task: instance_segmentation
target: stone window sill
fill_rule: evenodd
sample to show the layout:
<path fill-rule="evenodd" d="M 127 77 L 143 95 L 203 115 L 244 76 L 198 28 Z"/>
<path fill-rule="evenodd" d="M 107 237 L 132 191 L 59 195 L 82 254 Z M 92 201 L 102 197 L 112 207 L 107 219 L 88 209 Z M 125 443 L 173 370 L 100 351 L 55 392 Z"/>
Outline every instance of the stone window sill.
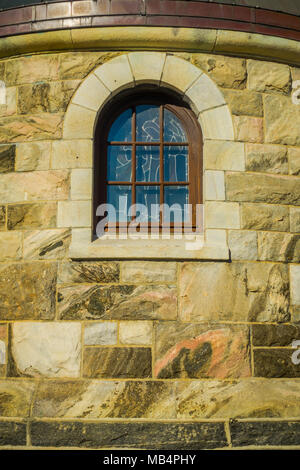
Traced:
<path fill-rule="evenodd" d="M 226 239 L 223 235 L 216 237 L 214 233 L 204 239 L 203 235 L 187 236 L 177 240 L 173 237 L 169 239 L 151 239 L 144 235 L 140 235 L 135 238 L 120 239 L 122 238 L 111 239 L 105 236 L 92 242 L 90 238 L 91 231 L 83 229 L 73 229 L 72 238 L 72 242 L 70 246 L 69 256 L 74 259 L 178 259 L 229 260 L 230 254 Z"/>

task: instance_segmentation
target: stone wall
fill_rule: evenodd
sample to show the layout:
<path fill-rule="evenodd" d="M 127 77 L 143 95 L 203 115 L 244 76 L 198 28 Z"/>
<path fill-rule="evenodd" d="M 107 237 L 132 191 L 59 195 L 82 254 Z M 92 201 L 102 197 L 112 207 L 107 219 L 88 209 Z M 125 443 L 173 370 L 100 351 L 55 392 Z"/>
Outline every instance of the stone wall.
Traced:
<path fill-rule="evenodd" d="M 73 260 L 69 258 L 70 227 L 59 224 L 59 204 L 70 199 L 71 171 L 88 168 L 91 164 L 87 140 L 80 144 L 62 140 L 64 115 L 72 96 L 83 80 L 95 67 L 122 53 L 86 52 L 69 52 L 7 59 L 0 62 L 0 78 L 7 86 L 7 102 L 0 107 L 0 446 L 105 448 L 106 447 L 185 449 L 261 446 L 299 446 L 300 410 L 300 366 L 292 362 L 292 341 L 300 339 L 300 108 L 291 102 L 292 80 L 300 80 L 300 69 L 277 63 L 217 55 L 178 53 L 179 57 L 197 66 L 212 79 L 221 91 L 233 117 L 235 141 L 205 140 L 205 167 L 210 172 L 224 171 L 225 192 L 220 200 L 207 202 L 206 213 L 209 229 L 224 230 L 231 254 L 230 261 L 181 261 Z"/>

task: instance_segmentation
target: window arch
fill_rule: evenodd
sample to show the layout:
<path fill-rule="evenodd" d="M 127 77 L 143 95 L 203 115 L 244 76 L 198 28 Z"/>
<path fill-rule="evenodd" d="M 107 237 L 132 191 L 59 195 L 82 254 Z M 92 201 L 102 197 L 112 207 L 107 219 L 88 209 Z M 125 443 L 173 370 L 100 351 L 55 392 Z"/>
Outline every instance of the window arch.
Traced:
<path fill-rule="evenodd" d="M 95 213 L 100 204 L 112 204 L 116 209 L 116 215 L 108 214 L 107 218 L 120 229 L 139 216 L 139 230 L 148 230 L 150 223 L 160 229 L 168 224 L 171 230 L 182 230 L 182 219 L 192 230 L 195 226 L 195 207 L 202 202 L 202 135 L 200 126 L 192 110 L 178 95 L 168 90 L 141 86 L 133 92 L 128 90 L 120 94 L 109 102 L 99 115 L 95 131 L 94 150 L 94 235 L 100 218 Z M 166 205 L 171 208 L 171 212 L 166 209 Z"/>

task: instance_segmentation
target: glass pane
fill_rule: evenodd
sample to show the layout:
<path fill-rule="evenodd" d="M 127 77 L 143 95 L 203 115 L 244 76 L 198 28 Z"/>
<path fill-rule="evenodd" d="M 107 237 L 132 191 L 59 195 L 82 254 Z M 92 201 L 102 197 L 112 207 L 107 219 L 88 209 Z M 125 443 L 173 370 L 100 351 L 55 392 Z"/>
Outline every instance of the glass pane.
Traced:
<path fill-rule="evenodd" d="M 107 204 L 111 204 L 114 209 L 110 210 L 108 216 L 108 220 L 112 222 L 118 221 L 119 222 L 126 222 L 130 220 L 130 218 L 128 215 L 129 208 L 131 205 L 132 198 L 131 193 L 131 186 L 120 185 L 108 185 L 107 188 Z"/>
<path fill-rule="evenodd" d="M 166 109 L 164 109 L 164 141 L 167 142 L 186 142 L 187 140 L 186 135 L 180 120 L 170 111 Z"/>
<path fill-rule="evenodd" d="M 164 222 L 177 222 L 188 221 L 188 207 L 183 207 L 189 203 L 189 191 L 187 186 L 169 186 L 164 188 L 164 203 L 169 206 L 169 211 L 164 210 Z"/>
<path fill-rule="evenodd" d="M 159 146 L 136 146 L 136 181 L 141 182 L 155 182 L 159 181 L 160 152 Z"/>
<path fill-rule="evenodd" d="M 171 182 L 183 182 L 188 181 L 188 146 L 164 146 L 164 181 Z"/>
<path fill-rule="evenodd" d="M 131 182 L 132 172 L 131 158 L 132 148 L 130 145 L 125 146 L 108 146 L 108 152 L 107 173 L 107 177 L 108 181 L 122 181 Z"/>
<path fill-rule="evenodd" d="M 128 109 L 119 115 L 117 119 L 113 123 L 111 127 L 109 132 L 108 141 L 123 142 L 132 141 L 132 110 Z"/>
<path fill-rule="evenodd" d="M 136 140 L 140 142 L 158 142 L 160 139 L 160 134 L 159 111 L 159 106 L 151 105 L 141 105 L 136 107 Z"/>
<path fill-rule="evenodd" d="M 140 216 L 142 221 L 146 222 L 148 221 L 159 222 L 159 216 L 160 194 L 160 190 L 159 186 L 136 186 L 136 203 L 145 205 L 142 211 L 141 209 Z"/>

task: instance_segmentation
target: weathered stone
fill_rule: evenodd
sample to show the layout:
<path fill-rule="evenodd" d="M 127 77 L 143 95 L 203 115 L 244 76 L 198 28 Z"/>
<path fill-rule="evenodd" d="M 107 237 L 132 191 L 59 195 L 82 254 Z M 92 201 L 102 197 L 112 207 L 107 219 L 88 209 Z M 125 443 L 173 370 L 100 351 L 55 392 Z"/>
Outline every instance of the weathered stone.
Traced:
<path fill-rule="evenodd" d="M 300 208 L 296 208 L 292 207 L 290 209 L 290 216 L 291 232 L 293 232 L 300 233 Z"/>
<path fill-rule="evenodd" d="M 229 378 L 246 377 L 251 376 L 249 354 L 249 333 L 247 327 L 240 326 L 196 324 L 185 324 L 173 322 L 159 323 L 156 327 L 155 336 L 156 340 L 155 363 L 155 368 L 154 372 L 155 376 L 161 379 L 172 378 Z"/>
<path fill-rule="evenodd" d="M 71 239 L 71 231 L 68 229 L 56 229 L 52 230 L 40 230 L 24 232 L 23 249 L 23 255 L 25 260 L 34 259 L 57 259 L 57 260 L 65 258 L 67 254 Z"/>
<path fill-rule="evenodd" d="M 21 232 L 7 233 L 9 232 L 0 232 L 0 260 L 3 261 L 17 260 L 21 258 L 22 254 L 22 236 Z"/>
<path fill-rule="evenodd" d="M 56 226 L 56 212 L 57 210 L 56 203 L 43 203 L 41 204 L 26 204 L 8 205 L 7 214 L 7 224 L 8 230 L 28 229 L 33 228 L 50 228 Z"/>
<path fill-rule="evenodd" d="M 16 87 L 6 87 L 5 90 L 5 100 L 4 104 L 0 99 L 0 116 L 9 116 L 15 114 L 17 110 L 16 101 L 17 94 L 16 89 L 17 91 Z"/>
<path fill-rule="evenodd" d="M 12 116 L 1 119 L 0 126 L 0 143 L 13 142 L 22 142 L 25 140 L 30 141 L 35 140 L 58 139 L 62 137 L 62 130 L 63 116 L 58 114 L 43 113 L 45 114 L 38 114 L 30 116 Z"/>
<path fill-rule="evenodd" d="M 267 93 L 279 93 L 288 94 L 291 88 L 291 77 L 289 65 L 252 60 L 248 60 L 247 66 L 248 78 L 248 85 L 249 89 Z"/>
<path fill-rule="evenodd" d="M 242 204 L 240 208 L 241 214 L 241 228 L 246 229 L 266 230 L 285 231 L 289 231 L 289 212 L 288 208 L 284 206 L 280 206 L 264 204 L 259 204 L 251 203 L 249 204 Z"/>
<path fill-rule="evenodd" d="M 264 97 L 265 115 L 265 141 L 276 144 L 300 145 L 300 135 L 299 131 L 300 125 L 300 106 L 295 106 L 292 102 L 291 98 L 278 96 L 268 95 Z"/>
<path fill-rule="evenodd" d="M 91 140 L 82 140 L 68 141 L 62 140 L 64 141 L 57 141 L 53 142 L 52 149 L 52 169 L 77 168 L 84 167 L 88 168 L 92 168 L 92 157 L 93 153 Z"/>
<path fill-rule="evenodd" d="M 246 116 L 233 116 L 234 127 L 235 127 L 236 140 L 241 141 L 259 143 L 263 142 L 264 140 L 263 120 L 262 118 Z"/>
<path fill-rule="evenodd" d="M 19 380 L 0 380 L 0 416 L 5 417 L 29 417 L 31 404 L 33 398 L 33 394 L 35 390 L 35 383 L 31 381 Z"/>
<path fill-rule="evenodd" d="M 262 94 L 251 91 L 228 90 L 224 89 L 223 92 L 226 102 L 229 106 L 233 115 L 243 115 L 261 117 L 263 116 L 263 107 Z"/>
<path fill-rule="evenodd" d="M 55 113 L 65 111 L 73 94 L 81 81 L 75 80 L 66 80 L 51 83 L 45 82 L 41 82 L 30 85 L 24 85 L 19 87 L 18 92 L 18 110 L 19 114 Z"/>
<path fill-rule="evenodd" d="M 78 377 L 80 373 L 81 343 L 81 323 L 46 322 L 26 322 L 22 323 L 16 322 L 13 326 L 12 349 L 13 358 L 18 375 L 32 376 L 63 377 Z"/>
<path fill-rule="evenodd" d="M 106 53 L 96 52 L 83 52 L 77 51 L 68 53 L 60 54 L 60 66 L 59 68 L 60 78 L 64 80 L 71 79 L 82 79 L 92 70 L 98 65 L 100 65 L 113 58 L 121 54 L 118 52 L 110 52 Z"/>
<path fill-rule="evenodd" d="M 239 89 L 244 89 L 246 85 L 247 74 L 246 67 L 246 60 L 237 58 L 214 55 L 202 54 L 191 54 L 190 57 L 191 62 L 205 72 L 207 72 L 216 83 L 221 87 Z"/>
<path fill-rule="evenodd" d="M 8 339 L 7 325 L 5 324 L 0 324 L 0 377 L 4 377 L 6 374 L 7 352 L 7 337 Z M 1 397 L 0 399 L 0 416 L 1 414 Z M 1 389 L 1 384 L 0 387 Z"/>
<path fill-rule="evenodd" d="M 128 262 L 123 262 L 121 266 L 121 278 L 122 282 L 138 283 L 147 282 L 176 282 L 176 263 L 172 262 L 162 262 L 140 261 L 130 261 Z"/>
<path fill-rule="evenodd" d="M 21 143 L 16 146 L 16 171 L 23 171 L 44 170 L 48 170 L 50 166 L 51 148 L 51 142 L 33 142 L 29 143 Z"/>
<path fill-rule="evenodd" d="M 2 264 L 0 268 L 0 320 L 42 319 L 50 319 L 54 318 L 55 312 L 55 296 L 56 274 L 56 265 L 53 263 L 34 262 L 21 264 L 17 263 L 13 264 Z"/>
<path fill-rule="evenodd" d="M 104 448 L 122 448 L 166 450 L 187 449 L 195 449 L 193 450 L 221 448 L 227 445 L 227 441 L 223 423 L 216 422 L 194 423 L 189 422 L 173 423 L 149 423 L 145 422 L 141 423 L 133 422 L 100 423 L 70 422 L 60 422 L 34 421 L 31 425 L 31 435 L 32 445 L 36 446 L 59 447 Z"/>
<path fill-rule="evenodd" d="M 291 291 L 291 301 L 292 305 L 300 305 L 300 287 L 299 289 L 300 283 L 300 265 L 291 265 L 290 268 Z"/>
<path fill-rule="evenodd" d="M 4 420 L 6 421 L 0 421 L 0 445 L 2 446 L 11 445 L 18 446 L 18 445 L 22 446 L 26 446 L 26 422 L 12 421 Z"/>
<path fill-rule="evenodd" d="M 113 283 L 119 281 L 120 271 L 119 264 L 115 262 L 89 262 L 72 261 L 66 262 L 60 264 L 58 272 L 58 283 L 76 283 L 80 282 L 87 283 Z"/>
<path fill-rule="evenodd" d="M 300 364 L 297 365 L 292 362 L 292 355 L 295 349 L 281 348 L 272 348 L 268 349 L 253 349 L 254 361 L 254 375 L 257 377 L 276 378 L 285 377 L 287 378 L 300 377 Z"/>
<path fill-rule="evenodd" d="M 204 153 L 205 169 L 219 170 L 240 171 L 245 170 L 245 153 L 244 149 L 245 145 L 242 143 L 237 142 L 221 141 L 213 141 L 207 140 L 204 144 Z"/>
<path fill-rule="evenodd" d="M 254 231 L 244 231 L 232 230 L 228 232 L 228 244 L 230 249 L 231 255 L 232 260 L 256 260 L 258 255 L 257 252 L 257 233 Z"/>
<path fill-rule="evenodd" d="M 145 286 L 121 285 L 103 286 L 73 285 L 75 286 L 60 287 L 58 295 L 58 310 L 61 319 L 129 319 L 133 320 L 162 319 L 168 320 L 177 318 L 177 306 L 176 291 L 175 287 L 155 285 Z"/>
<path fill-rule="evenodd" d="M 17 85 L 27 83 L 31 83 L 39 81 L 49 81 L 58 79 L 59 69 L 59 55 L 42 54 L 40 55 L 34 55 L 10 60 L 6 62 L 6 75 L 5 80 L 7 86 Z"/>
<path fill-rule="evenodd" d="M 0 206 L 0 230 L 4 230 L 6 226 L 6 207 L 4 206 Z"/>
<path fill-rule="evenodd" d="M 15 153 L 16 153 L 15 149 L 15 145 L 0 145 L 0 173 L 6 173 L 14 171 L 15 167 Z"/>
<path fill-rule="evenodd" d="M 61 381 L 48 380 L 47 382 L 40 382 L 33 406 L 33 417 L 68 418 L 86 418 L 90 419 L 107 418 L 148 418 L 165 419 L 176 418 L 175 408 L 174 383 L 159 381 L 124 381 L 120 382 L 112 381 Z"/>
<path fill-rule="evenodd" d="M 125 322 L 120 322 L 119 327 L 119 339 L 120 343 L 125 344 L 142 344 L 146 345 L 152 343 L 152 335 L 153 329 L 152 322 L 148 321 L 123 321 Z"/>
<path fill-rule="evenodd" d="M 280 176 L 261 174 L 249 174 L 238 172 L 228 172 L 225 179 L 227 199 L 232 201 L 249 202 L 259 202 L 277 204 L 283 204 L 300 205 L 300 179 L 286 176 Z"/>
<path fill-rule="evenodd" d="M 84 332 L 84 345 L 113 345 L 117 343 L 117 323 L 115 322 L 103 321 L 105 322 L 93 322 L 85 325 Z"/>
<path fill-rule="evenodd" d="M 275 421 L 253 421 L 249 422 L 241 421 L 243 422 L 234 421 L 230 423 L 230 430 L 233 447 L 244 446 L 290 446 L 299 445 L 299 439 L 300 425 L 299 421 L 290 421 L 286 422 L 280 421 Z"/>
<path fill-rule="evenodd" d="M 289 148 L 288 150 L 288 154 L 290 170 L 290 174 L 298 176 L 300 175 L 300 148 Z"/>
<path fill-rule="evenodd" d="M 211 228 L 220 229 L 229 228 L 236 229 L 240 228 L 239 205 L 234 203 L 219 201 L 207 201 L 205 205 L 205 224 L 206 228 Z"/>
<path fill-rule="evenodd" d="M 286 233 L 264 232 L 258 232 L 258 247 L 259 259 L 267 261 L 281 261 L 300 262 L 300 235 L 290 234 Z"/>
<path fill-rule="evenodd" d="M 253 346 L 291 346 L 293 341 L 300 339 L 300 326 L 290 324 L 270 325 L 264 325 L 254 324 L 252 327 L 252 342 Z"/>
<path fill-rule="evenodd" d="M 288 174 L 288 164 L 287 151 L 285 146 L 252 144 L 248 144 L 246 147 L 246 170 L 251 171 L 264 172 L 278 174 Z"/>
<path fill-rule="evenodd" d="M 68 198 L 69 194 L 69 175 L 68 171 L 60 170 L 54 170 L 50 171 L 40 171 L 20 173 L 15 173 L 0 175 L 0 200 L 7 203 L 40 200 L 59 200 Z"/>
<path fill-rule="evenodd" d="M 219 419 L 230 418 L 234 419 L 241 418 L 286 418 L 299 416 L 300 407 L 299 400 L 300 385 L 299 381 L 270 379 L 269 380 L 253 379 L 249 379 L 240 381 L 234 380 L 229 381 L 219 380 L 201 380 L 185 382 L 177 382 L 176 388 L 177 416 L 178 419 L 207 419 L 212 418 Z"/>
<path fill-rule="evenodd" d="M 288 269 L 286 265 L 266 263 L 242 263 L 234 262 L 229 264 L 225 263 L 183 263 L 179 281 L 180 297 L 180 318 L 184 321 L 216 321 L 220 320 L 235 321 L 271 321 L 284 322 L 290 320 L 289 301 L 289 286 Z M 219 291 L 223 295 L 216 295 Z"/>
<path fill-rule="evenodd" d="M 85 347 L 83 358 L 83 376 L 89 378 L 147 378 L 152 376 L 152 359 L 151 348 L 131 347 L 94 347 Z"/>

